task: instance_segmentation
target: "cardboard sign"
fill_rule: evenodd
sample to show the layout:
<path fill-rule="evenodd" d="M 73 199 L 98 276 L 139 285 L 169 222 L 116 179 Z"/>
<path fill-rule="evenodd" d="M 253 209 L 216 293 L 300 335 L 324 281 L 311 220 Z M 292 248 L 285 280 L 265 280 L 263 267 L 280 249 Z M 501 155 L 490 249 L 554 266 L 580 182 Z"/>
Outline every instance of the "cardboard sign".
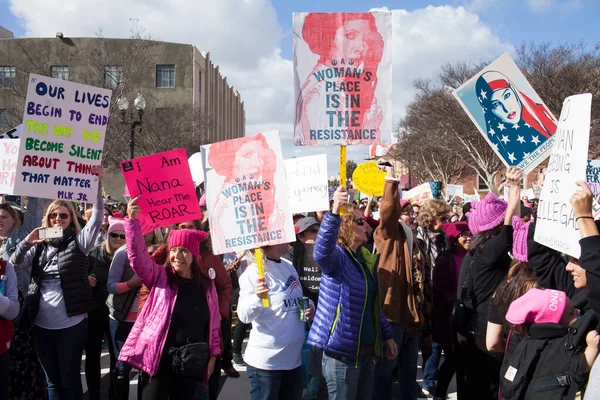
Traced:
<path fill-rule="evenodd" d="M 391 144 L 392 126 L 391 41 L 392 35 L 391 12 L 378 11 L 357 13 L 293 13 L 295 90 L 296 96 L 295 145 L 302 146 Z"/>
<path fill-rule="evenodd" d="M 532 188 L 522 191 L 521 195 L 522 199 L 523 197 L 527 197 L 529 201 L 530 201 L 536 198 L 534 190 Z"/>
<path fill-rule="evenodd" d="M 22 125 L 18 125 L 17 127 L 13 128 L 6 132 L 2 133 L 0 133 L 0 139 L 19 139 L 21 136 Z"/>
<path fill-rule="evenodd" d="M 355 169 L 352 176 L 353 186 L 357 188 L 361 192 L 370 195 L 379 196 L 383 196 L 386 173 L 379 169 L 375 160 L 358 165 Z"/>
<path fill-rule="evenodd" d="M 586 167 L 586 181 L 591 190 L 597 198 L 600 194 L 600 160 L 588 160 Z"/>
<path fill-rule="evenodd" d="M 329 210 L 329 195 L 327 173 L 327 154 L 320 155 L 301 157 L 284 160 L 289 196 L 289 206 L 293 214 L 307 212 Z"/>
<path fill-rule="evenodd" d="M 416 204 L 420 204 L 429 199 L 434 199 L 429 181 L 422 184 L 410 190 L 403 193 L 401 198 L 408 200 Z"/>
<path fill-rule="evenodd" d="M 540 199 L 539 198 L 541 194 L 541 189 L 538 183 L 536 182 L 532 182 L 532 187 L 534 194 L 534 198 Z"/>
<path fill-rule="evenodd" d="M 576 258 L 580 256 L 580 236 L 570 200 L 571 196 L 579 187 L 574 183 L 579 180 L 585 180 L 590 128 L 592 94 L 582 94 L 568 97 L 564 102 L 544 184 L 538 206 L 536 227 L 534 237 L 535 241 Z"/>
<path fill-rule="evenodd" d="M 295 234 L 289 202 L 285 168 L 278 131 L 273 131 L 226 141 L 218 142 L 201 147 L 206 189 L 207 207 L 211 229 L 211 240 L 214 254 L 220 254 L 291 242 L 295 240 Z"/>
<path fill-rule="evenodd" d="M 90 172 L 92 167 L 101 163 L 112 92 L 108 90 L 38 75 L 30 74 L 24 113 L 22 133 L 17 165 L 17 172 L 14 194 L 92 203 L 96 202 L 98 191 L 98 178 Z"/>
<path fill-rule="evenodd" d="M 448 197 L 454 196 L 462 198 L 464 194 L 463 191 L 463 185 L 451 184 L 447 184 L 446 187 L 446 193 Z"/>
<path fill-rule="evenodd" d="M 121 162 L 121 167 L 128 191 L 131 197 L 141 196 L 138 202 L 141 210 L 138 217 L 144 234 L 160 227 L 203 218 L 201 212 L 196 195 L 195 188 L 192 178 L 185 148 L 171 151 L 155 154 Z"/>
<path fill-rule="evenodd" d="M 464 192 L 462 197 L 465 204 L 466 203 L 476 201 L 480 201 L 481 199 L 480 195 L 476 192 L 472 195 L 465 194 Z"/>
<path fill-rule="evenodd" d="M 553 143 L 557 121 L 526 79 L 508 53 L 506 53 L 489 65 L 459 88 L 454 91 L 454 95 L 488 143 L 506 166 L 518 166 L 526 175 L 548 157 Z"/>
<path fill-rule="evenodd" d="M 14 187 L 17 168 L 17 164 L 20 141 L 17 139 L 0 139 L 0 194 L 13 194 Z"/>

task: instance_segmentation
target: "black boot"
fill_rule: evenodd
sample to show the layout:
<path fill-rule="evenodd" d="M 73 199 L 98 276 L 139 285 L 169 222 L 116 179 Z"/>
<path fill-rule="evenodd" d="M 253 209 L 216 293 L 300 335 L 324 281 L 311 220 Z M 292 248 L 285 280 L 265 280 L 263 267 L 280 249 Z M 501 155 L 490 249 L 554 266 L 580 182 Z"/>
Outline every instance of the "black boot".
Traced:
<path fill-rule="evenodd" d="M 129 389 L 130 383 L 129 378 L 129 374 L 126 375 L 116 374 L 116 380 L 115 378 L 114 388 L 117 400 L 129 400 Z"/>

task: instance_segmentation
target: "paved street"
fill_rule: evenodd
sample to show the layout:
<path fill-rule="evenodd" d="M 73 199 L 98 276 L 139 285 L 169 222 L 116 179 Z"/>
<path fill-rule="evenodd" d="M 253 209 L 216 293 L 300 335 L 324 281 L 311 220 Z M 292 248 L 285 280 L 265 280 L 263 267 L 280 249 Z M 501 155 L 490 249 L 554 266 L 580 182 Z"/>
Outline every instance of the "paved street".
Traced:
<path fill-rule="evenodd" d="M 235 366 L 242 376 L 237 379 L 227 378 L 225 374 L 222 374 L 222 382 L 223 386 L 218 400 L 243 400 L 249 398 L 248 389 L 249 385 L 245 367 Z M 102 353 L 102 372 L 103 376 L 102 381 L 103 400 L 107 398 L 107 390 L 109 382 L 108 376 L 109 366 L 109 359 L 108 350 Z M 137 400 L 137 373 L 132 374 L 130 400 Z M 449 392 L 449 399 L 456 399 L 455 386 L 453 379 Z M 82 380 L 84 387 L 84 393 L 88 392 L 85 380 L 84 365 L 82 360 L 81 373 Z M 419 360 L 418 381 L 422 380 L 422 373 Z"/>

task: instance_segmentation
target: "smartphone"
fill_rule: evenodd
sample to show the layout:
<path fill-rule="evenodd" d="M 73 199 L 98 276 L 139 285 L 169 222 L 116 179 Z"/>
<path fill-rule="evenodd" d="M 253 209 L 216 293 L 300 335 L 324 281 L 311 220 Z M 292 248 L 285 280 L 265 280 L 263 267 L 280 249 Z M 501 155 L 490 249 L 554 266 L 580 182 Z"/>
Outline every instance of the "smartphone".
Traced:
<path fill-rule="evenodd" d="M 39 235 L 40 239 L 45 240 L 50 239 L 59 238 L 63 236 L 63 231 L 62 227 L 51 227 L 49 228 L 42 229 L 39 231 Z"/>

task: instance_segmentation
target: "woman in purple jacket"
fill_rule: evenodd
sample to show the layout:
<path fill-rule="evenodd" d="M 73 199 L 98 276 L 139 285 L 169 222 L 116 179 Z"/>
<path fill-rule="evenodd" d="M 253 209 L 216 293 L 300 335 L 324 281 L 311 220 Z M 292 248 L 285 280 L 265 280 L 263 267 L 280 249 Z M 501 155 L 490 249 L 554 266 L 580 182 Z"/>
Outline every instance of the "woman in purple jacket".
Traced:
<path fill-rule="evenodd" d="M 371 397 L 373 384 L 376 357 L 381 357 L 384 351 L 388 359 L 394 359 L 397 355 L 397 346 L 393 339 L 393 330 L 380 308 L 379 290 L 377 274 L 378 256 L 371 253 L 362 246 L 366 241 L 366 227 L 363 216 L 354 206 L 348 205 L 348 191 L 341 186 L 335 193 L 332 211 L 323 218 L 315 244 L 314 258 L 322 271 L 318 308 L 308 339 L 308 343 L 323 350 L 322 366 L 330 400 L 366 399 Z M 339 215 L 341 206 L 346 206 L 347 210 L 344 216 Z"/>
<path fill-rule="evenodd" d="M 191 230 L 175 230 L 170 233 L 169 242 L 169 254 L 164 267 L 155 263 L 148 253 L 137 216 L 140 210 L 136 198 L 128 203 L 128 217 L 125 221 L 125 227 L 128 256 L 133 270 L 147 287 L 151 288 L 146 304 L 138 315 L 133 327 L 119 355 L 119 360 L 127 363 L 144 372 L 140 381 L 138 398 L 143 400 L 192 399 L 199 383 L 206 384 L 209 376 L 213 373 L 216 359 L 220 354 L 220 321 L 219 304 L 214 282 L 203 277 L 196 262 L 201 242 L 206 236 L 206 232 Z M 196 377 L 190 377 L 177 374 L 173 368 L 173 350 L 190 343 L 204 342 L 208 343 L 210 358 L 205 372 Z"/>

